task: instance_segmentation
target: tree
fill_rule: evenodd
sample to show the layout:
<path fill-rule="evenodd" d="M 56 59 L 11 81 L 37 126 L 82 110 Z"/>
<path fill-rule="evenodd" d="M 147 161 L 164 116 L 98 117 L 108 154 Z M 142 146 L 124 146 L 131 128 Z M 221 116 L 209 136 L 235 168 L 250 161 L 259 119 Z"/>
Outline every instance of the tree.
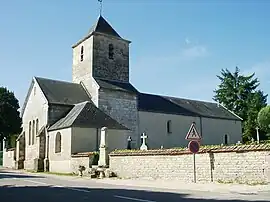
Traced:
<path fill-rule="evenodd" d="M 259 113 L 258 114 L 257 120 L 258 122 L 259 128 L 264 132 L 268 134 L 270 133 L 270 105 L 267 106 L 261 109 Z"/>
<path fill-rule="evenodd" d="M 21 127 L 22 121 L 19 115 L 19 110 L 18 112 L 19 107 L 19 103 L 13 92 L 12 92 L 7 89 L 8 88 L 0 87 L 0 140 L 2 141 L 4 137 L 8 138 L 12 135 L 21 133 Z"/>
<path fill-rule="evenodd" d="M 235 113 L 243 119 L 243 142 L 250 140 L 252 137 L 256 137 L 257 116 L 262 107 L 266 107 L 267 97 L 269 95 L 265 95 L 262 90 L 257 90 L 259 84 L 258 78 L 254 78 L 255 73 L 248 76 L 243 76 L 245 75 L 240 74 L 240 70 L 237 66 L 233 73 L 226 69 L 221 69 L 221 76 L 217 76 L 221 82 L 218 86 L 218 89 L 214 90 L 215 95 L 214 96 L 214 100 L 225 106 L 227 108 Z"/>

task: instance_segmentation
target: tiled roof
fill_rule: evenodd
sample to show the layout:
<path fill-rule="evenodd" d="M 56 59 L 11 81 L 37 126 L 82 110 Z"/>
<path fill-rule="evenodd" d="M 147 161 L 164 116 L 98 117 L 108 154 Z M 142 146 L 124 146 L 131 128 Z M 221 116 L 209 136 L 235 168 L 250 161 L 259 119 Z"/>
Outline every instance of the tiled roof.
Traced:
<path fill-rule="evenodd" d="M 67 115 L 58 121 L 49 128 L 49 131 L 66 128 L 73 126 L 74 127 L 80 127 L 85 128 L 83 127 L 92 128 L 99 128 L 106 127 L 110 129 L 129 130 L 127 128 L 120 124 L 94 105 L 92 102 L 86 101 L 88 102 L 83 102 L 75 105 Z"/>
<path fill-rule="evenodd" d="M 86 101 L 90 101 L 91 99 L 87 94 L 83 87 L 79 84 L 63 81 L 49 79 L 45 78 L 35 77 L 35 78 L 39 85 L 42 91 L 46 97 L 49 103 L 54 104 L 62 104 L 71 105 Z"/>
<path fill-rule="evenodd" d="M 154 112 L 163 113 L 183 115 L 190 116 L 198 116 L 212 118 L 216 118 L 232 120 L 242 120 L 238 116 L 229 111 L 222 106 L 216 103 L 200 101 L 173 97 L 141 93 L 138 94 L 139 106 L 139 110 L 142 111 Z"/>

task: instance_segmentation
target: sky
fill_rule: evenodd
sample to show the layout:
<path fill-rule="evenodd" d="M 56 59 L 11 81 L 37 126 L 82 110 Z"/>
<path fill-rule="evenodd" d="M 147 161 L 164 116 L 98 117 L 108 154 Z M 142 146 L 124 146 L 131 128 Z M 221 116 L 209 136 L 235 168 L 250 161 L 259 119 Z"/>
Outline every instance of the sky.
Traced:
<path fill-rule="evenodd" d="M 243 74 L 249 75 L 253 72 L 260 82 L 259 89 L 270 95 L 270 1 L 256 0 L 218 0 L 190 1 L 172 0 L 103 0 L 102 15 L 122 37 L 131 41 L 130 48 L 130 82 L 141 92 L 208 101 L 212 101 L 214 91 L 220 82 L 217 77 L 222 69 L 226 68 L 233 72 L 237 65 Z M 98 19 L 100 6 L 98 0 L 79 0 L 75 1 L 59 0 L 38 1 L 34 0 L 10 0 L 1 2 L 0 13 L 0 85 L 5 87 L 14 92 L 22 107 L 32 78 L 36 76 L 68 81 L 72 81 L 72 45 L 86 35 L 90 28 Z"/>

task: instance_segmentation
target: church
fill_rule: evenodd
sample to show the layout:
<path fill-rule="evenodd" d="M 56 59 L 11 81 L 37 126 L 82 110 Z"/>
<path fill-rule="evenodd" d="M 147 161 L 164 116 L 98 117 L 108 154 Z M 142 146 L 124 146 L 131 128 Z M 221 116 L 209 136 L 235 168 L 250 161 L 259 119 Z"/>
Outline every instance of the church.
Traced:
<path fill-rule="evenodd" d="M 82 152 L 98 151 L 100 139 L 101 127 L 108 127 L 108 151 L 127 148 L 127 139 L 131 137 L 131 149 L 138 149 L 141 144 L 141 133 L 147 134 L 146 143 L 149 149 L 183 147 L 189 143 L 185 138 L 192 124 L 195 124 L 197 130 L 202 138 L 201 144 L 227 144 L 236 143 L 242 139 L 241 118 L 218 103 L 206 102 L 167 96 L 157 95 L 140 92 L 130 83 L 129 58 L 129 49 L 130 41 L 121 37 L 105 19 L 100 15 L 96 22 L 85 36 L 72 46 L 73 53 L 72 64 L 72 81 L 60 81 L 49 78 L 33 77 L 21 111 L 21 115 L 23 122 L 22 126 L 23 130 L 17 140 L 16 153 L 16 159 L 17 167 L 32 170 L 51 170 L 55 167 L 69 167 L 70 155 Z"/>

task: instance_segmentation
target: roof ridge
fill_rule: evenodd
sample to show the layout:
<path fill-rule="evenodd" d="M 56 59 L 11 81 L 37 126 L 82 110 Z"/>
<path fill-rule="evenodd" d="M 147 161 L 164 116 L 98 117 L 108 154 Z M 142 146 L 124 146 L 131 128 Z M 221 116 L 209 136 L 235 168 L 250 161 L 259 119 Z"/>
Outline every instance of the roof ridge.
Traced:
<path fill-rule="evenodd" d="M 169 99 L 170 98 L 174 99 L 178 99 L 190 101 L 193 101 L 205 103 L 217 104 L 219 103 L 214 102 L 199 100 L 186 98 L 173 96 L 158 94 L 148 93 L 140 92 L 140 94 L 143 94 L 153 96 L 157 96 Z"/>
<path fill-rule="evenodd" d="M 55 79 L 42 77 L 34 76 L 35 79 L 41 79 L 45 80 L 54 81 L 58 82 L 72 84 L 79 85 L 81 84 L 70 82 L 72 81 L 58 80 Z"/>

